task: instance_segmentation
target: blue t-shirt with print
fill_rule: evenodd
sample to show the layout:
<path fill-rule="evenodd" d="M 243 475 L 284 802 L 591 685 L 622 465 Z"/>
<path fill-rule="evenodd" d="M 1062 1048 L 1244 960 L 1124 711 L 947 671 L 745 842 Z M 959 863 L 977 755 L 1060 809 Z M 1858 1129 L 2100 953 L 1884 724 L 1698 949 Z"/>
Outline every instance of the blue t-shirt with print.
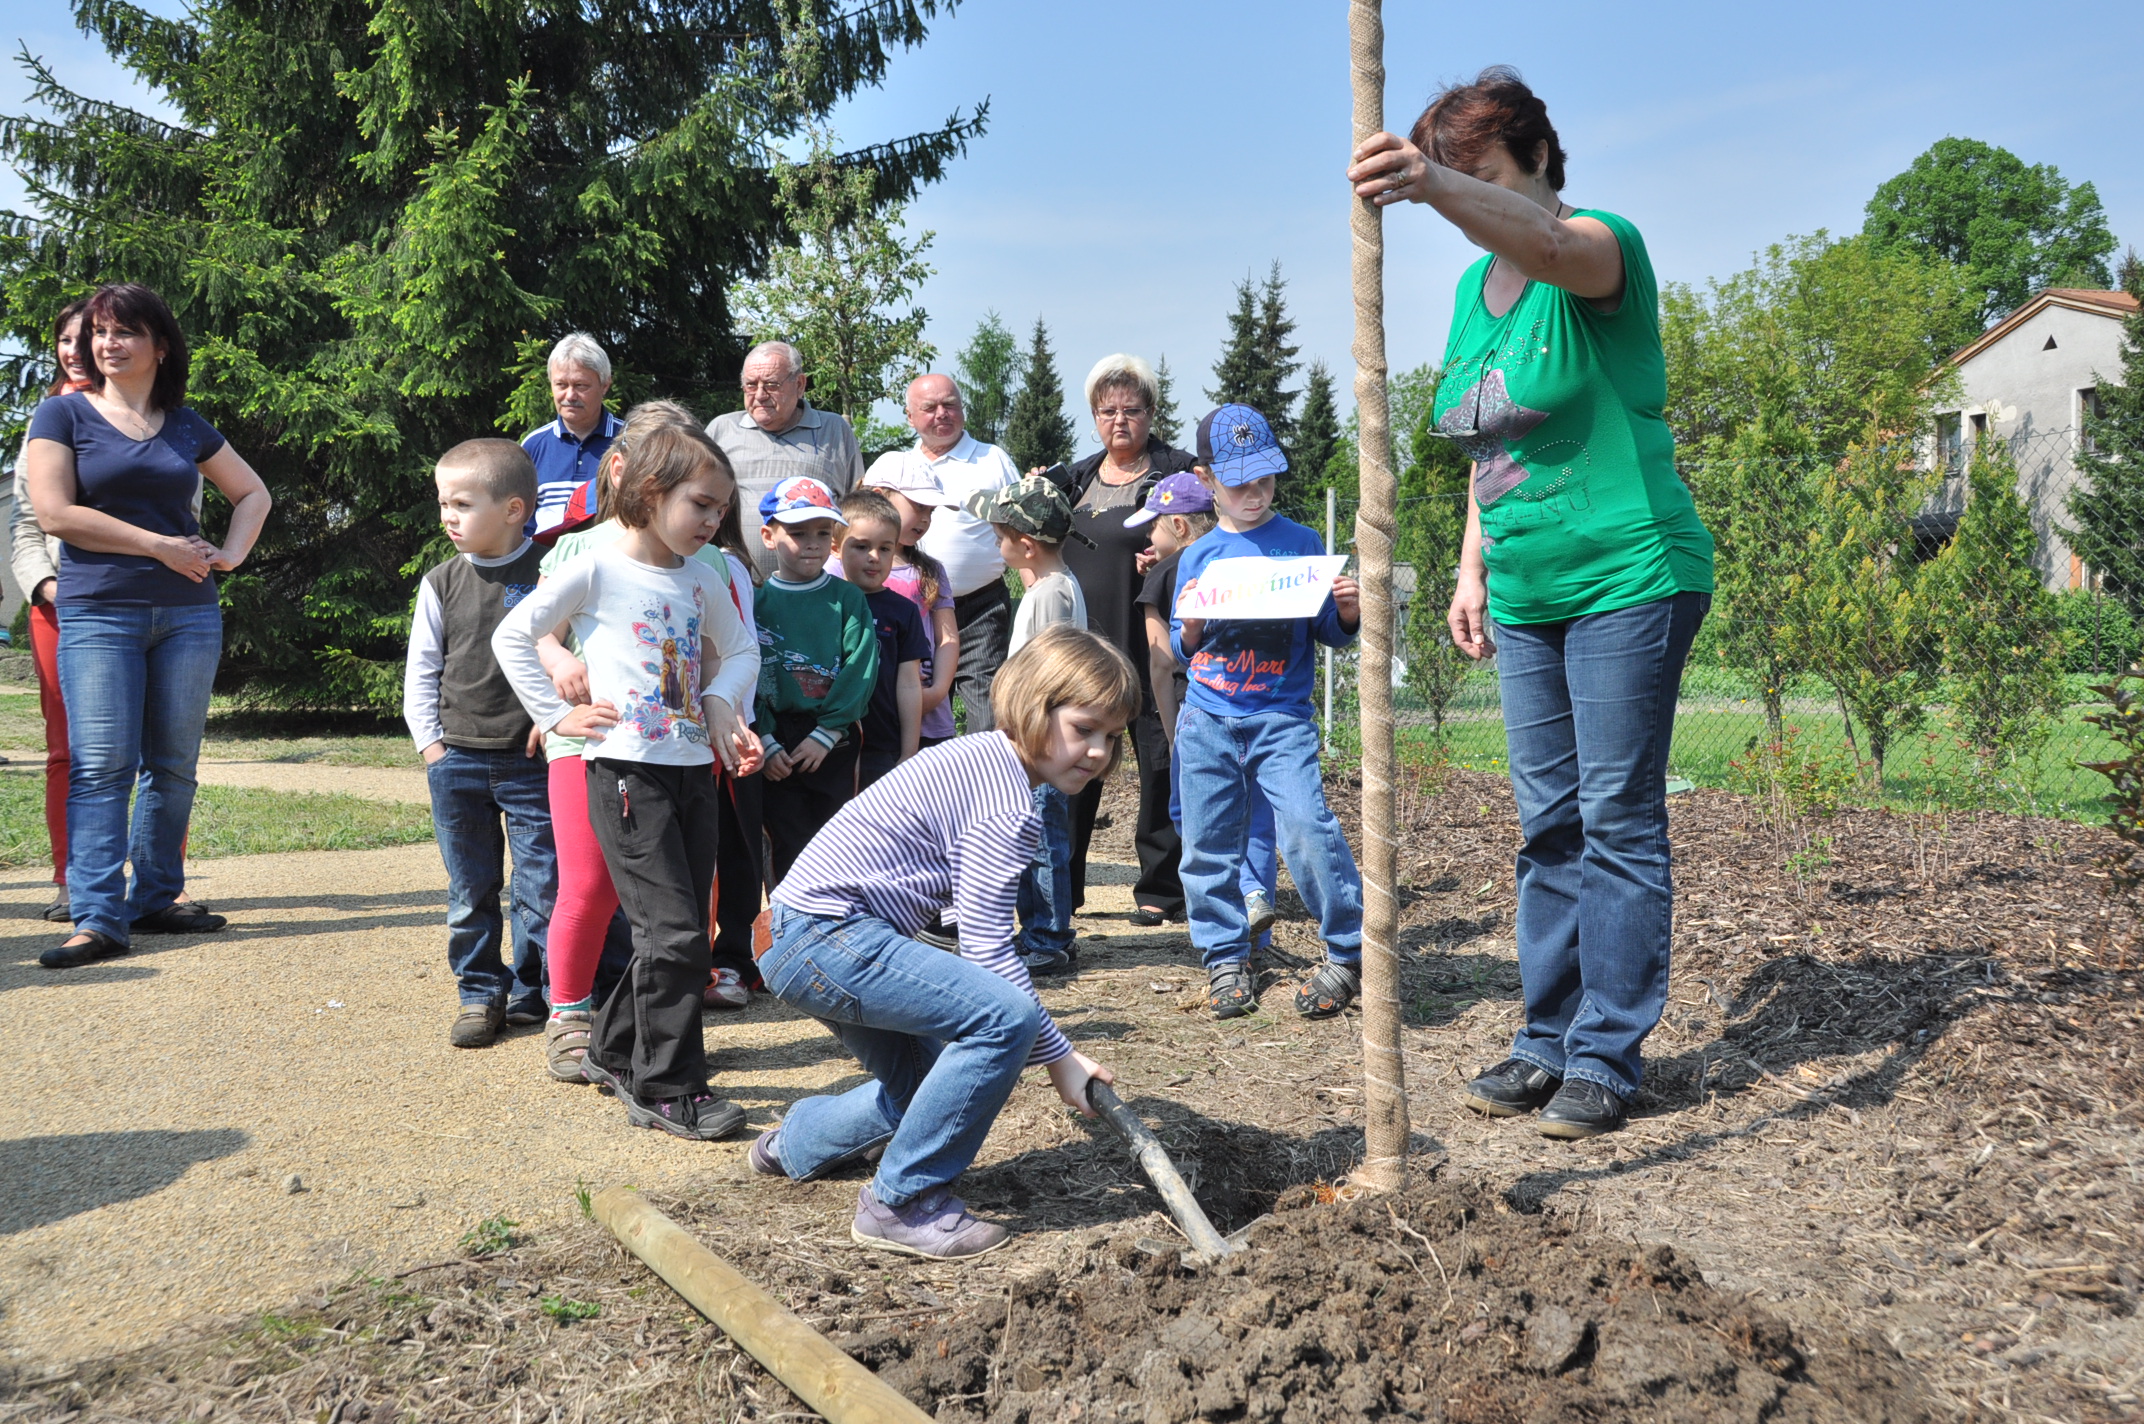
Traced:
<path fill-rule="evenodd" d="M 135 440 L 112 425 L 81 392 L 46 399 L 35 408 L 26 440 L 49 440 L 68 446 L 74 454 L 77 503 L 158 535 L 193 536 L 201 530 L 193 508 L 201 478 L 198 466 L 225 446 L 224 438 L 189 406 L 166 412 L 160 429 L 146 440 Z M 56 601 L 61 605 L 78 600 L 164 606 L 215 605 L 218 596 L 213 574 L 196 583 L 148 556 L 84 550 L 63 542 Z"/>
<path fill-rule="evenodd" d="M 1344 646 L 1356 635 L 1344 628 L 1329 596 L 1315 618 L 1265 620 L 1207 619 L 1199 648 L 1186 660 L 1182 642 L 1182 620 L 1171 615 L 1171 641 L 1177 657 L 1190 665 L 1186 703 L 1218 717 L 1240 717 L 1275 711 L 1311 718 L 1317 644 Z M 1216 560 L 1244 557 L 1291 558 L 1325 554 L 1322 538 L 1303 525 L 1277 515 L 1248 532 L 1234 533 L 1216 527 L 1184 550 L 1177 566 L 1176 587 L 1179 593 Z"/>

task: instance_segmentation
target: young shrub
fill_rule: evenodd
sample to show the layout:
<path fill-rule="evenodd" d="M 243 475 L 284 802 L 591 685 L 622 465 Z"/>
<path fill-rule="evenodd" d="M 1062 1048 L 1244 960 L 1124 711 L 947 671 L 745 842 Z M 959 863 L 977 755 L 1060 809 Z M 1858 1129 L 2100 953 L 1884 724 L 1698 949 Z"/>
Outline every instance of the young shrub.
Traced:
<path fill-rule="evenodd" d="M 1968 469 L 1968 502 L 1954 538 L 1922 574 L 1942 644 L 1953 728 L 1985 770 L 1997 771 L 2032 756 L 2047 739 L 2050 719 L 2064 703 L 2064 640 L 2060 608 L 2031 564 L 2037 541 L 2026 506 L 2017 494 L 2017 474 L 2007 445 L 1983 440 L 1976 449 Z"/>
<path fill-rule="evenodd" d="M 2123 903 L 2144 887 L 2144 664 L 2138 664 L 2112 682 L 2094 688 L 2108 700 L 2107 708 L 2085 718 L 2113 738 L 2120 755 L 2103 762 L 2087 764 L 2112 782 L 2109 827 L 2120 843 L 2097 859 L 2109 876 L 2105 893 Z"/>

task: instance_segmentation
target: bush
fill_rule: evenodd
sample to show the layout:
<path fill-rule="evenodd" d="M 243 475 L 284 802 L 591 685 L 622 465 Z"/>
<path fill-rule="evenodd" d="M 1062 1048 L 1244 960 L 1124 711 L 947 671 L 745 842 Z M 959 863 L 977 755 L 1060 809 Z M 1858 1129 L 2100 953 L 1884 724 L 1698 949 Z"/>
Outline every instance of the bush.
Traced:
<path fill-rule="evenodd" d="M 2072 589 L 2057 596 L 2066 642 L 2066 671 L 2073 673 L 2104 673 L 2121 671 L 2144 655 L 2144 629 L 2120 600 L 2093 589 Z"/>

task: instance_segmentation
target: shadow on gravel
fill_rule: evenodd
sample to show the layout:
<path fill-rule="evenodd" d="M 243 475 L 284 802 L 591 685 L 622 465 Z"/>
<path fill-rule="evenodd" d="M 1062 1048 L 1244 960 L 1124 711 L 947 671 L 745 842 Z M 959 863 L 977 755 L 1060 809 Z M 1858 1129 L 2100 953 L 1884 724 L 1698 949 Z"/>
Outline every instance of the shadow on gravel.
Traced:
<path fill-rule="evenodd" d="M 249 1145 L 250 1134 L 227 1128 L 191 1131 L 160 1130 L 43 1136 L 0 1141 L 0 1180 L 9 1186 L 0 1196 L 0 1235 L 13 1234 L 104 1206 L 146 1196 L 172 1185 L 194 1164 L 228 1156 Z"/>

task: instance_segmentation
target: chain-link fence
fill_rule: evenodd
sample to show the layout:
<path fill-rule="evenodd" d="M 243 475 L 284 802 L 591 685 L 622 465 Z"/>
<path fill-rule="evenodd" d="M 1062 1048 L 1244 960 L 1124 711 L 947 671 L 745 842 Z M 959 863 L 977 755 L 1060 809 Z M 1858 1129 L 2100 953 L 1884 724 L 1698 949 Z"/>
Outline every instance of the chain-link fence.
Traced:
<path fill-rule="evenodd" d="M 1848 803 L 2001 808 L 2080 820 L 2103 816 L 2107 781 L 2084 765 L 2112 754 L 2110 739 L 2084 719 L 2106 699 L 2094 691 L 2144 652 L 2144 521 L 2129 515 L 2136 498 L 2094 500 L 2075 431 L 1944 445 L 1934 441 L 1856 450 L 1831 463 L 1763 457 L 1694 463 L 1683 472 L 1716 539 L 1717 594 L 1682 681 L 1669 777 L 1677 783 L 1789 796 L 1811 806 Z M 1506 750 L 1495 667 L 1458 656 L 1445 629 L 1464 495 L 1401 500 L 1401 554 L 1416 554 L 1394 576 L 1402 617 L 1394 685 L 1401 760 L 1504 772 Z M 1355 650 L 1332 657 L 1329 744 L 1341 756 L 1359 750 Z M 1351 548 L 1353 508 L 1337 506 L 1338 548 Z"/>

